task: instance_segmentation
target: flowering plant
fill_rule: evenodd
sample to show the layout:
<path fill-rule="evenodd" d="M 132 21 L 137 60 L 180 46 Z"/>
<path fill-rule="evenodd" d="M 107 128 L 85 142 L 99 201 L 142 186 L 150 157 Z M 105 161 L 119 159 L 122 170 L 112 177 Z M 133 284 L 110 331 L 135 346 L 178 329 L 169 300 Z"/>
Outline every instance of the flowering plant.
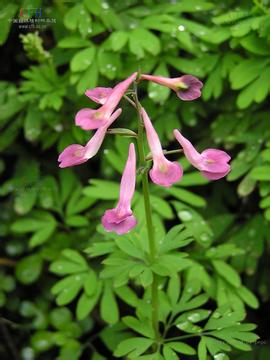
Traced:
<path fill-rule="evenodd" d="M 196 296 L 202 287 L 195 286 L 185 287 L 181 294 L 179 273 L 184 270 L 194 268 L 187 273 L 194 280 L 193 270 L 203 271 L 201 265 L 197 264 L 178 249 L 192 242 L 191 234 L 181 225 L 172 228 L 163 239 L 157 239 L 157 231 L 153 218 L 149 185 L 149 177 L 156 186 L 167 188 L 182 180 L 184 172 L 180 162 L 167 159 L 172 154 L 183 152 L 188 162 L 200 171 L 202 176 L 210 180 L 217 180 L 226 176 L 230 171 L 230 156 L 223 150 L 208 148 L 199 153 L 188 139 L 184 137 L 178 129 L 171 129 L 177 142 L 182 148 L 169 151 L 163 150 L 159 137 L 145 109 L 139 102 L 137 88 L 141 81 L 146 80 L 171 88 L 182 101 L 190 101 L 198 98 L 203 84 L 195 77 L 187 75 L 171 79 L 159 76 L 140 74 L 136 72 L 112 88 L 98 88 L 86 90 L 85 95 L 102 106 L 97 109 L 82 109 L 76 114 L 75 124 L 85 130 L 97 129 L 95 133 L 85 146 L 76 144 L 70 145 L 59 155 L 60 168 L 82 164 L 97 154 L 106 134 L 111 131 L 109 128 L 121 114 L 122 108 L 116 109 L 121 99 L 125 98 L 135 109 L 138 115 L 138 125 L 137 132 L 121 128 L 121 134 L 131 135 L 137 144 L 137 156 L 134 141 L 130 143 L 128 154 L 120 183 L 119 198 L 115 208 L 106 210 L 101 219 L 105 231 L 126 237 L 115 240 L 119 249 L 104 251 L 110 254 L 104 263 L 107 267 L 103 272 L 103 277 L 109 281 L 106 286 L 115 288 L 116 293 L 121 289 L 120 296 L 129 303 L 128 296 L 123 295 L 131 290 L 126 286 L 130 279 L 139 278 L 139 283 L 146 289 L 142 299 L 136 298 L 136 317 L 128 316 L 123 318 L 124 324 L 135 332 L 140 334 L 140 337 L 130 337 L 119 343 L 114 353 L 116 357 L 126 356 L 130 359 L 177 359 L 179 354 L 192 355 L 196 353 L 193 347 L 178 340 L 196 337 L 202 338 L 197 346 L 200 360 L 207 359 L 207 351 L 217 359 L 227 359 L 226 351 L 230 351 L 232 346 L 245 348 L 241 342 L 243 331 L 248 338 L 256 340 L 256 336 L 250 332 L 254 327 L 250 324 L 233 327 L 233 321 L 228 321 L 223 332 L 214 330 L 229 317 L 242 320 L 244 315 L 225 305 L 214 312 L 200 308 L 208 299 L 202 295 Z M 132 209 L 132 205 L 136 184 L 136 173 L 141 181 L 144 206 L 145 223 L 147 231 L 147 239 L 136 239 L 136 227 L 145 226 L 139 223 Z M 232 271 L 226 263 L 215 260 L 214 267 L 222 267 L 217 271 Z M 177 329 L 189 335 L 167 336 L 170 332 L 175 335 L 172 329 L 176 325 Z M 144 140 L 145 134 L 151 154 L 146 156 Z M 208 319 L 203 328 L 193 324 Z M 95 256 L 96 249 L 89 249 L 90 255 Z M 117 134 L 119 130 L 115 129 L 113 133 Z M 183 212 L 183 218 L 189 216 Z M 133 90 L 127 90 L 133 85 Z M 239 281 L 238 276 L 234 281 Z M 219 339 L 225 341 L 219 343 Z"/>

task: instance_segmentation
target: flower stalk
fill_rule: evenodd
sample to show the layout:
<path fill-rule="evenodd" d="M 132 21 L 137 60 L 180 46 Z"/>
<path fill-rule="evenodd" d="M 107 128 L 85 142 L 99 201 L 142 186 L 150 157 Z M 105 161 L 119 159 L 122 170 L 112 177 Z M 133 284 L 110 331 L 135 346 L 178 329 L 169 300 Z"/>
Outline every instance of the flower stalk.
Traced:
<path fill-rule="evenodd" d="M 148 179 L 148 171 L 144 171 L 142 174 L 142 189 L 143 195 L 147 229 L 149 248 L 149 259 L 151 263 L 155 260 L 157 253 L 155 239 L 154 229 L 152 217 L 152 212 L 150 200 L 150 195 Z M 143 143 L 144 128 L 143 121 L 141 113 L 141 105 L 138 99 L 137 89 L 137 85 L 138 84 L 134 83 L 134 102 L 135 102 L 138 115 L 138 134 L 137 139 L 139 158 L 140 167 L 145 167 L 145 163 L 146 161 Z M 157 275 L 153 273 L 153 280 L 151 288 L 152 317 L 152 326 L 155 334 L 156 344 L 157 345 L 159 341 L 160 336 L 159 332 L 158 317 L 158 286 Z"/>

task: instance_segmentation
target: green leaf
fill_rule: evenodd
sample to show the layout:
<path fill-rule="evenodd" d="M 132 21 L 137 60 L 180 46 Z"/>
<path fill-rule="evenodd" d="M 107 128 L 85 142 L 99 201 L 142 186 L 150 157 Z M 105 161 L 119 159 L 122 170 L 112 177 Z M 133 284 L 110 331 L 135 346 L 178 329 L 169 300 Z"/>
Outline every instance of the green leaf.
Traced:
<path fill-rule="evenodd" d="M 241 279 L 235 269 L 223 261 L 219 260 L 213 260 L 212 262 L 214 267 L 218 274 L 222 277 L 232 285 L 236 287 L 240 287 L 241 283 Z"/>
<path fill-rule="evenodd" d="M 154 334 L 151 323 L 143 322 L 134 317 L 130 316 L 126 316 L 122 318 L 122 320 L 127 326 L 145 337 L 154 338 Z"/>
<path fill-rule="evenodd" d="M 165 360 L 177 360 L 179 359 L 177 355 L 171 348 L 167 343 L 166 345 L 164 345 L 163 349 L 163 353 Z"/>
<path fill-rule="evenodd" d="M 74 273 L 81 272 L 87 270 L 87 266 L 84 266 L 80 264 L 70 261 L 63 260 L 59 260 L 52 263 L 49 270 L 59 275 L 71 274 Z"/>
<path fill-rule="evenodd" d="M 1 32 L 0 33 L 0 45 L 3 45 L 5 42 L 8 36 L 9 31 L 12 23 L 12 19 L 14 16 L 18 7 L 16 4 L 9 3 L 3 8 L 1 8 L 0 21 Z M 11 21 L 8 20 L 10 19 Z"/>
<path fill-rule="evenodd" d="M 25 119 L 24 128 L 24 133 L 25 137 L 28 141 L 32 142 L 38 139 L 41 133 L 42 121 L 41 115 L 39 111 L 35 108 L 30 107 L 27 112 L 27 115 Z"/>
<path fill-rule="evenodd" d="M 265 40 L 257 36 L 257 34 L 253 33 L 252 34 L 247 36 L 240 40 L 240 44 L 246 49 L 251 52 L 257 55 L 268 55 L 270 54 L 269 45 Z"/>
<path fill-rule="evenodd" d="M 78 264 L 84 269 L 86 269 L 88 266 L 86 261 L 82 255 L 77 251 L 73 249 L 65 249 L 62 251 L 62 255 L 66 258 L 70 260 L 70 261 Z"/>
<path fill-rule="evenodd" d="M 160 52 L 161 48 L 160 42 L 157 36 L 156 36 L 151 32 L 145 29 L 141 28 L 135 28 L 130 34 L 133 38 L 135 37 L 136 39 L 141 45 L 144 49 L 146 51 L 152 54 L 152 55 L 156 55 Z"/>
<path fill-rule="evenodd" d="M 88 67 L 86 71 L 82 74 L 80 79 L 77 85 L 77 93 L 79 94 L 83 94 L 87 88 L 95 88 L 97 84 L 98 80 L 98 67 L 96 63 L 97 62 L 93 62 L 91 66 Z"/>
<path fill-rule="evenodd" d="M 70 37 L 66 37 L 62 39 L 58 42 L 58 46 L 61 48 L 77 48 L 88 47 L 92 44 L 88 41 L 90 40 L 82 39 L 81 37 L 71 36 Z"/>
<path fill-rule="evenodd" d="M 16 212 L 20 215 L 24 215 L 30 211 L 34 206 L 36 202 L 37 198 L 37 190 L 35 187 L 31 187 L 33 188 L 23 190 L 23 189 L 17 193 L 15 197 L 14 208 Z"/>
<path fill-rule="evenodd" d="M 260 166 L 254 167 L 250 173 L 250 177 L 255 180 L 265 181 L 269 181 L 270 179 L 270 166 L 267 165 L 264 165 Z"/>
<path fill-rule="evenodd" d="M 198 348 L 198 354 L 199 360 L 207 360 L 207 354 L 206 341 L 204 337 L 202 337 L 199 343 Z"/>
<path fill-rule="evenodd" d="M 21 283 L 26 285 L 34 283 L 39 277 L 42 270 L 42 261 L 41 257 L 37 254 L 35 254 L 24 258 L 17 263 L 16 268 L 16 277 Z"/>
<path fill-rule="evenodd" d="M 87 196 L 92 197 L 90 198 L 109 200 L 115 200 L 118 198 L 119 188 L 119 184 L 115 182 L 96 179 L 91 179 L 90 182 L 91 186 L 85 187 L 83 191 L 83 193 Z"/>
<path fill-rule="evenodd" d="M 30 239 L 29 243 L 30 247 L 34 247 L 43 243 L 48 240 L 53 233 L 56 227 L 57 223 L 54 217 L 50 213 L 43 211 L 36 211 L 32 213 L 33 218 L 26 218 L 15 221 L 12 225 L 11 229 L 16 233 L 21 233 L 34 232 L 33 236 Z"/>
<path fill-rule="evenodd" d="M 109 38 L 110 42 L 111 42 L 111 46 L 112 50 L 117 52 L 118 51 L 122 49 L 126 44 L 128 40 L 128 35 L 126 32 L 122 31 L 114 31 Z"/>
<path fill-rule="evenodd" d="M 136 293 L 130 287 L 126 286 L 121 286 L 123 287 L 118 287 L 114 289 L 114 291 L 120 299 L 131 306 L 136 307 L 137 307 L 138 302 L 139 300 Z"/>
<path fill-rule="evenodd" d="M 59 357 L 58 355 L 57 360 L 66 360 L 71 359 L 75 360 L 79 359 L 83 349 L 80 343 L 77 341 L 73 339 L 69 339 L 69 341 L 64 344 L 65 345 L 61 347 Z"/>
<path fill-rule="evenodd" d="M 84 4 L 89 11 L 93 14 L 99 16 L 102 10 L 102 4 L 100 0 L 84 0 Z"/>
<path fill-rule="evenodd" d="M 140 337 L 134 337 L 123 341 L 119 344 L 118 345 L 114 353 L 115 357 L 120 357 L 129 354 L 130 359 L 134 359 L 143 353 L 153 344 L 153 340 Z"/>
<path fill-rule="evenodd" d="M 170 89 L 164 86 L 162 86 L 153 82 L 149 82 L 147 87 L 149 98 L 151 98 L 154 102 L 163 104 L 169 97 L 170 93 Z M 169 77 L 168 67 L 167 69 L 166 63 L 161 62 L 156 69 L 153 75 L 160 76 Z"/>
<path fill-rule="evenodd" d="M 230 74 L 230 79 L 232 87 L 232 89 L 240 89 L 244 87 L 250 83 L 254 80 L 260 75 L 262 70 L 266 65 L 269 62 L 263 58 L 253 59 L 254 58 L 250 59 L 244 60 L 237 65 L 233 68 Z"/>
<path fill-rule="evenodd" d="M 70 215 L 72 216 L 68 216 L 65 220 L 66 224 L 73 227 L 82 227 L 90 225 L 88 220 L 85 216 L 77 215 Z"/>
<path fill-rule="evenodd" d="M 204 198 L 193 193 L 187 190 L 174 187 L 176 188 L 169 188 L 165 190 L 176 198 L 186 203 L 196 207 L 204 207 L 206 206 L 206 202 Z"/>
<path fill-rule="evenodd" d="M 52 332 L 46 331 L 39 331 L 32 335 L 31 338 L 31 345 L 35 351 L 40 352 L 46 351 L 50 349 L 53 345 L 54 347 L 54 335 Z"/>
<path fill-rule="evenodd" d="M 71 311 L 67 308 L 65 307 L 61 307 L 63 308 L 57 308 L 52 310 L 50 314 L 50 322 L 54 328 L 61 330 L 65 330 L 65 328 L 72 320 L 72 315 Z"/>
<path fill-rule="evenodd" d="M 155 272 L 160 275 L 168 275 L 170 276 L 176 273 L 185 269 L 191 265 L 191 261 L 187 259 L 183 259 L 183 255 L 179 253 L 180 254 L 170 254 L 162 255 L 155 261 L 151 267 L 151 269 Z"/>
<path fill-rule="evenodd" d="M 72 59 L 70 63 L 71 70 L 74 72 L 87 70 L 86 69 L 91 65 L 93 60 L 94 60 L 95 54 L 95 49 L 92 45 L 91 47 L 87 48 L 76 53 Z"/>
<path fill-rule="evenodd" d="M 116 75 L 121 71 L 121 63 L 119 54 L 112 53 L 106 52 L 105 53 L 103 49 L 100 49 L 97 60 L 98 60 L 99 69 L 100 73 L 106 77 L 111 80 L 115 79 Z"/>
<path fill-rule="evenodd" d="M 62 306 L 68 304 L 74 300 L 80 291 L 82 287 L 82 279 L 81 277 L 78 281 L 75 277 L 74 279 L 77 281 L 71 283 L 71 277 L 69 280 L 68 286 L 67 286 L 57 295 L 56 302 L 59 306 Z"/>
<path fill-rule="evenodd" d="M 173 307 L 176 304 L 179 298 L 180 292 L 180 278 L 177 274 L 173 274 L 170 278 L 168 284 L 168 291 L 167 289 L 168 296 Z"/>
<path fill-rule="evenodd" d="M 82 294 L 78 301 L 76 309 L 76 316 L 78 320 L 82 320 L 87 317 L 92 310 L 95 306 L 98 301 L 101 291 L 101 286 L 98 286 L 95 293 L 90 296 L 85 293 Z"/>
<path fill-rule="evenodd" d="M 117 303 L 113 292 L 111 286 L 107 281 L 105 284 L 101 300 L 101 316 L 103 320 L 107 323 L 111 324 L 115 324 L 119 319 L 119 312 Z"/>
<path fill-rule="evenodd" d="M 246 304 L 255 309 L 257 309 L 259 306 L 259 302 L 255 295 L 246 287 L 245 286 L 241 286 L 237 291 L 238 294 Z"/>
<path fill-rule="evenodd" d="M 85 278 L 84 285 L 84 289 L 86 293 L 88 296 L 92 296 L 96 291 L 96 289 L 98 284 L 98 280 L 95 272 L 91 270 L 87 273 L 87 274 Z"/>
<path fill-rule="evenodd" d="M 78 4 L 79 5 L 77 5 L 73 7 L 68 10 L 64 17 L 64 24 L 67 28 L 71 30 L 75 30 L 79 22 L 79 21 L 83 14 L 85 14 L 85 10 L 84 10 L 83 6 Z M 82 12 L 84 13 L 81 13 Z"/>
<path fill-rule="evenodd" d="M 153 280 L 153 274 L 151 270 L 151 269 L 145 267 L 145 268 L 142 273 L 141 273 L 139 277 L 142 285 L 145 289 L 146 288 L 150 285 L 152 284 Z"/>
<path fill-rule="evenodd" d="M 171 348 L 177 352 L 188 355 L 195 355 L 196 353 L 196 351 L 190 346 L 189 345 L 182 342 L 168 342 L 167 345 Z"/>

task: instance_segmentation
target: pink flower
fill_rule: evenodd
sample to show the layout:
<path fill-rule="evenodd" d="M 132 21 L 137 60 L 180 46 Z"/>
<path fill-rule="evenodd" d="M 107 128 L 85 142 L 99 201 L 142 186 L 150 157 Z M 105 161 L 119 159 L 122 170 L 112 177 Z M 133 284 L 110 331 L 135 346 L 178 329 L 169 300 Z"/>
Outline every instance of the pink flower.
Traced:
<path fill-rule="evenodd" d="M 190 141 L 185 138 L 179 131 L 175 129 L 173 134 L 182 147 L 185 155 L 189 162 L 201 172 L 203 176 L 211 180 L 217 180 L 227 175 L 230 171 L 230 166 L 228 163 L 231 159 L 229 155 L 225 152 L 221 150 L 215 149 L 207 149 L 200 153 L 194 148 Z"/>
<path fill-rule="evenodd" d="M 103 105 L 111 94 L 113 90 L 112 88 L 101 87 L 97 87 L 93 89 L 89 89 L 85 91 L 85 95 L 95 102 Z"/>
<path fill-rule="evenodd" d="M 146 131 L 147 138 L 150 150 L 151 150 L 153 161 L 153 166 L 149 173 L 151 179 L 155 184 L 160 185 L 166 187 L 170 187 L 173 183 L 178 182 L 181 178 L 183 174 L 183 170 L 181 166 L 176 162 L 172 162 L 166 159 L 163 153 L 162 147 L 158 136 L 145 110 L 142 107 L 141 111 Z"/>
<path fill-rule="evenodd" d="M 134 145 L 135 144 L 131 143 L 129 149 L 129 154 L 121 180 L 120 187 L 120 192 L 119 199 L 118 203 L 116 207 L 112 209 L 106 210 L 102 218 L 102 223 L 105 229 L 110 232 L 115 232 L 119 235 L 127 233 L 136 226 L 137 222 L 136 218 L 135 218 L 131 209 L 131 203 L 134 193 L 135 189 L 136 177 L 136 157 Z"/>
<path fill-rule="evenodd" d="M 96 129 L 106 124 L 108 121 L 111 115 L 120 101 L 125 92 L 134 80 L 136 79 L 137 74 L 136 72 L 125 80 L 117 84 L 112 90 L 106 99 L 106 100 L 102 106 L 96 110 L 88 108 L 81 109 L 76 115 L 75 120 L 75 124 L 80 127 L 84 130 Z M 94 89 L 91 94 L 91 98 L 99 99 L 100 103 L 100 98 L 96 90 L 98 89 Z M 99 95 L 101 93 L 98 91 Z"/>
<path fill-rule="evenodd" d="M 98 129 L 95 133 L 93 137 L 89 140 L 87 144 L 84 146 L 77 144 L 73 144 L 64 149 L 59 156 L 58 161 L 60 162 L 59 167 L 62 168 L 68 167 L 81 164 L 87 161 L 91 158 L 95 156 L 101 146 L 107 131 L 108 127 L 118 118 L 122 111 L 120 107 L 118 110 L 114 112 L 106 124 Z"/>
<path fill-rule="evenodd" d="M 188 101 L 196 99 L 201 96 L 201 89 L 204 84 L 195 77 L 191 75 L 183 75 L 182 77 L 174 78 L 168 78 L 160 76 L 156 76 L 143 74 L 140 79 L 144 80 L 148 80 L 170 88 L 175 91 L 178 97 L 183 100 Z"/>

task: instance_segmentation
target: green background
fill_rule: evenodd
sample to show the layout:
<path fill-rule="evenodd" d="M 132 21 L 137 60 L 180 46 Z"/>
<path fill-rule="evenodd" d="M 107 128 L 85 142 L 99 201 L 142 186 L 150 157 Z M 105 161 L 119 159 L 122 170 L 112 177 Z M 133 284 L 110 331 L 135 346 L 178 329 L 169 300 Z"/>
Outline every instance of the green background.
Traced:
<path fill-rule="evenodd" d="M 108 135 L 98 155 L 85 164 L 71 169 L 58 169 L 57 156 L 68 144 L 87 142 L 91 134 L 74 126 L 74 116 L 80 108 L 94 106 L 84 95 L 84 90 L 98 86 L 113 86 L 135 71 L 173 77 L 188 73 L 198 77 L 204 84 L 202 98 L 191 102 L 182 102 L 166 88 L 145 81 L 139 85 L 139 96 L 154 123 L 165 149 L 173 149 L 177 147 L 171 131 L 177 127 L 201 150 L 208 147 L 225 149 L 232 157 L 232 170 L 226 179 L 210 183 L 180 157 L 185 173 L 182 181 L 168 189 L 151 186 L 155 220 L 160 236 L 172 226 L 183 222 L 192 233 L 197 245 L 190 250 L 194 259 L 199 259 L 209 274 L 211 285 L 205 291 L 217 305 L 238 303 L 246 308 L 248 319 L 257 324 L 262 343 L 252 346 L 252 352 L 232 355 L 232 359 L 250 360 L 270 358 L 267 342 L 269 337 L 270 152 L 270 120 L 269 103 L 270 81 L 270 1 L 150 1 L 120 0 L 104 2 L 99 0 L 39 2 L 33 1 L 1 2 L 0 23 L 1 64 L 0 101 L 0 194 L 1 198 L 0 227 L 1 252 L 0 265 L 0 296 L 2 341 L 0 345 L 1 359 L 71 359 L 84 358 L 98 360 L 112 357 L 111 352 L 126 335 L 118 329 L 112 336 L 106 323 L 119 325 L 119 317 L 131 313 L 133 293 L 119 295 L 112 290 L 110 280 L 101 281 L 97 276 L 102 267 L 101 262 L 113 246 L 112 236 L 104 233 L 99 221 L 105 209 L 112 207 L 118 196 L 118 183 L 126 158 L 130 138 Z M 31 28 L 19 28 L 19 11 L 31 7 L 42 9 L 43 18 L 51 20 Z M 116 126 L 136 130 L 136 114 L 128 103 L 122 101 L 123 113 Z M 138 187 L 134 203 L 135 211 L 143 224 L 143 209 Z M 216 259 L 213 254 L 221 244 L 228 244 Z M 248 293 L 239 293 L 239 274 Z M 64 284 L 56 286 L 65 275 L 74 276 Z M 141 283 L 148 285 L 146 273 Z M 107 243 L 106 249 L 96 243 Z M 98 301 L 101 306 L 93 308 Z M 89 261 L 89 254 L 95 258 Z"/>

